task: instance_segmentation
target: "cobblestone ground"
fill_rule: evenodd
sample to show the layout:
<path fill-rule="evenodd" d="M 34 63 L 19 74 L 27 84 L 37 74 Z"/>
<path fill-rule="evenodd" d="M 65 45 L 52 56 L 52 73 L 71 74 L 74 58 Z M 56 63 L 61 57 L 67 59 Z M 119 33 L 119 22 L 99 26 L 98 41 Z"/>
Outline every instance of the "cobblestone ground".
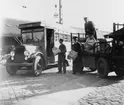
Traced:
<path fill-rule="evenodd" d="M 80 99 L 75 103 L 73 104 L 76 105 L 124 105 L 124 80 L 119 80 L 111 84 L 111 80 L 105 80 L 103 84 L 102 85 L 104 86 L 99 86 L 95 88 L 93 92 L 91 92 L 87 95 L 84 97 Z"/>
<path fill-rule="evenodd" d="M 72 72 L 68 71 L 66 75 L 64 74 L 56 74 L 57 70 L 57 68 L 52 69 L 45 72 L 40 76 L 38 77 L 33 77 L 25 73 L 23 74 L 18 73 L 17 75 L 13 76 L 8 76 L 8 75 L 5 71 L 4 68 L 0 68 L 0 73 L 1 74 L 3 74 L 0 77 L 0 105 L 29 105 L 27 104 L 21 104 L 20 102 L 24 101 L 22 100 L 32 99 L 36 96 L 41 96 L 48 95 L 59 92 L 68 91 L 72 90 L 73 91 L 80 89 L 92 87 L 93 89 L 89 94 L 85 96 L 82 92 L 80 93 L 81 97 L 77 99 L 79 101 L 74 101 L 74 104 L 72 105 L 124 105 L 124 81 L 123 79 L 119 79 L 114 76 L 113 77 L 111 76 L 107 79 L 103 79 L 98 77 L 96 74 L 97 73 L 85 73 L 81 75 L 72 75 Z M 71 70 L 70 66 L 67 70 Z M 66 104 L 62 104 L 60 105 L 64 105 Z M 69 105 L 71 104 L 67 104 L 65 105 Z M 4 72 L 1 72 L 2 71 L 4 71 Z"/>

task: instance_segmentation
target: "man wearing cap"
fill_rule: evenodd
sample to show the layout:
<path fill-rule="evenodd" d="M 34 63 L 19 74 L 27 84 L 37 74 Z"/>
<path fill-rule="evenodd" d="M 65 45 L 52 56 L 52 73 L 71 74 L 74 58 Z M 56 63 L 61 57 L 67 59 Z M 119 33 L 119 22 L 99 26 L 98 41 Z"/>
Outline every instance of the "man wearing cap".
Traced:
<path fill-rule="evenodd" d="M 77 37 L 73 37 L 73 40 L 74 44 L 72 46 L 72 50 L 76 51 L 77 53 L 78 51 L 78 55 L 74 61 L 73 59 L 73 74 L 80 73 L 82 72 L 82 64 L 83 66 L 82 57 L 82 52 L 80 43 L 78 42 L 78 38 Z"/>
<path fill-rule="evenodd" d="M 93 22 L 88 20 L 88 17 L 84 17 L 85 24 L 84 25 L 85 32 L 85 36 L 89 35 L 95 37 L 93 38 L 97 39 L 96 30 Z"/>
<path fill-rule="evenodd" d="M 66 62 L 65 57 L 66 59 L 66 53 L 65 55 L 66 51 L 66 47 L 63 43 L 63 39 L 61 39 L 59 40 L 60 46 L 59 45 L 60 52 L 58 54 L 58 73 L 62 73 L 62 66 L 63 68 L 63 73 L 66 73 Z"/>

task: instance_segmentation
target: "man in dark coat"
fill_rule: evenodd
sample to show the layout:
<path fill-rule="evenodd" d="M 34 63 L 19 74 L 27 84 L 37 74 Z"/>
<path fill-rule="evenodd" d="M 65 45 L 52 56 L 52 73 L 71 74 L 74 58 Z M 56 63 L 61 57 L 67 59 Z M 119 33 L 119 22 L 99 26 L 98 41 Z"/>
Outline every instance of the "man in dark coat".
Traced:
<path fill-rule="evenodd" d="M 73 59 L 73 74 L 76 74 L 77 72 L 80 73 L 82 72 L 82 68 L 83 64 L 82 59 L 82 52 L 80 43 L 78 42 L 78 38 L 77 37 L 73 37 L 73 40 L 74 44 L 72 46 L 72 50 L 76 51 L 77 53 L 78 51 L 78 55 L 74 61 Z"/>
<path fill-rule="evenodd" d="M 66 51 L 66 47 L 63 43 L 63 39 L 60 39 L 59 41 L 60 43 L 60 47 L 59 45 L 60 52 L 58 54 L 58 73 L 62 73 L 62 66 L 63 68 L 63 73 L 66 73 L 66 58 L 65 60 L 66 56 L 66 53 L 65 55 Z"/>
<path fill-rule="evenodd" d="M 97 39 L 96 30 L 93 22 L 88 20 L 88 17 L 84 17 L 85 24 L 84 25 L 85 32 L 85 36 L 90 35 L 91 35 L 96 39 Z"/>

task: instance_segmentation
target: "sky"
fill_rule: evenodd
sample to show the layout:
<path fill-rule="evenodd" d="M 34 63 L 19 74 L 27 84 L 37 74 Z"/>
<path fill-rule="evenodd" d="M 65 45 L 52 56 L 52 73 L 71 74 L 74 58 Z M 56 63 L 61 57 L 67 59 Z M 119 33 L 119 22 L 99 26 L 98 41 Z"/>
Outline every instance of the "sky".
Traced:
<path fill-rule="evenodd" d="M 120 23 L 124 23 L 124 14 L 122 14 L 124 9 L 124 0 L 61 0 L 62 2 L 63 20 L 64 24 L 66 24 L 70 26 L 72 26 L 84 28 L 84 22 L 83 17 L 87 16 L 89 19 L 90 20 L 94 22 L 96 28 L 100 30 L 107 31 L 112 31 L 113 26 L 113 22 Z M 1 0 L 0 3 L 0 17 L 7 17 L 21 20 L 36 21 L 42 21 L 53 22 L 57 21 L 57 18 L 54 17 L 54 13 L 57 12 L 58 12 L 56 8 L 55 10 L 55 4 L 57 4 L 58 6 L 59 0 Z M 23 6 L 26 6 L 26 8 L 21 7 Z"/>

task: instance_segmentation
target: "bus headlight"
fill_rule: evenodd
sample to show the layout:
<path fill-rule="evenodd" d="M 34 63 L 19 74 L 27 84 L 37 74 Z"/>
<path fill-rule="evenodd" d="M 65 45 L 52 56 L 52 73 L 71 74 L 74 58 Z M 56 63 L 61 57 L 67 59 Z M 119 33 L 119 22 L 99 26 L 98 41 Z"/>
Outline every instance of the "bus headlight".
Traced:
<path fill-rule="evenodd" d="M 27 56 L 31 55 L 30 54 L 28 51 L 24 51 L 24 55 Z"/>
<path fill-rule="evenodd" d="M 24 50 L 25 59 L 26 61 L 29 57 L 30 59 L 30 53 L 26 50 L 25 52 Z"/>
<path fill-rule="evenodd" d="M 11 60 L 14 60 L 14 57 L 11 57 Z"/>
<path fill-rule="evenodd" d="M 26 56 L 25 59 L 26 60 L 29 58 Z"/>
<path fill-rule="evenodd" d="M 14 60 L 15 52 L 13 51 L 10 52 L 11 60 Z"/>
<path fill-rule="evenodd" d="M 13 51 L 11 51 L 10 54 L 13 58 L 15 54 L 15 52 Z"/>

